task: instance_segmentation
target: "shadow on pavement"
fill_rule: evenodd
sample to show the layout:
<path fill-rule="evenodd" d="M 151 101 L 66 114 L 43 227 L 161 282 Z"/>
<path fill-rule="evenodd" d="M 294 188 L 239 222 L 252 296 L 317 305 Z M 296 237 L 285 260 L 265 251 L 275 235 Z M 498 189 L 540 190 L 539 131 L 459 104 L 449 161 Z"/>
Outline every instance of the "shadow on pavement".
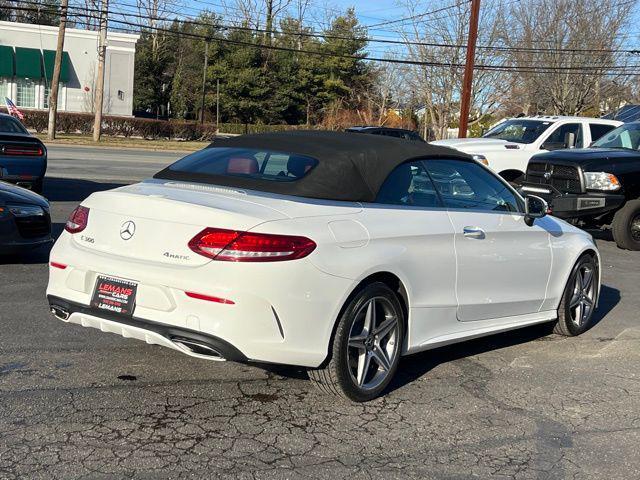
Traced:
<path fill-rule="evenodd" d="M 553 322 L 532 326 L 451 345 L 419 353 L 402 358 L 397 374 L 387 390 L 387 393 L 403 387 L 421 377 L 440 364 L 449 362 L 495 350 L 506 348 L 538 340 L 543 340 L 553 333 Z M 621 298 L 619 290 L 602 284 L 599 305 L 592 318 L 590 328 L 592 328 L 604 319 L 609 312 L 619 303 Z"/>
<path fill-rule="evenodd" d="M 591 328 L 592 328 L 603 320 L 610 311 L 620 302 L 621 299 L 620 290 L 607 286 L 603 284 L 601 286 L 600 299 L 599 297 L 598 307 L 594 313 L 591 321 L 592 323 Z"/>
<path fill-rule="evenodd" d="M 401 358 L 400 366 L 386 393 L 399 389 L 413 382 L 441 364 L 492 351 L 510 347 L 538 340 L 539 341 L 552 340 L 553 328 L 553 323 L 545 323 L 455 344 L 411 355 Z M 592 319 L 591 328 L 601 322 L 612 309 L 619 303 L 621 298 L 619 290 L 602 284 L 599 305 Z M 262 368 L 273 374 L 291 378 L 307 378 L 304 370 L 298 367 L 275 365 L 261 365 Z"/>
<path fill-rule="evenodd" d="M 127 185 L 125 183 L 101 182 L 70 178 L 46 177 L 44 184 L 44 189 L 43 194 L 50 202 L 55 201 L 65 202 L 68 201 L 80 202 L 94 192 L 108 190 Z"/>
<path fill-rule="evenodd" d="M 586 229 L 587 232 L 592 235 L 595 240 L 601 240 L 610 242 L 614 241 L 611 229 Z"/>

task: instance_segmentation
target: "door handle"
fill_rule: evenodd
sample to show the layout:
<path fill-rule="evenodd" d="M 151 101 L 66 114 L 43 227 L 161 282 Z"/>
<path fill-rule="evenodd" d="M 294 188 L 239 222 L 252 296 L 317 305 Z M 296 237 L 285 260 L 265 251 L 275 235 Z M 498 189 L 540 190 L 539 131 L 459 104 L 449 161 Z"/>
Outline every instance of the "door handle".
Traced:
<path fill-rule="evenodd" d="M 464 236 L 469 238 L 484 239 L 485 237 L 485 231 L 478 227 L 474 227 L 468 226 L 463 228 L 463 234 Z"/>

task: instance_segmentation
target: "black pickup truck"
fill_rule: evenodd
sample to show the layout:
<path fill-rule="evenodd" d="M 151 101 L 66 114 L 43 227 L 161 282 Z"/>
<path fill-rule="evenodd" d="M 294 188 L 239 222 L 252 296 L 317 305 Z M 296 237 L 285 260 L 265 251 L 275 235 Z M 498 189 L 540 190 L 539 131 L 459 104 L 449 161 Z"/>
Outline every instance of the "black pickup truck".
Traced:
<path fill-rule="evenodd" d="M 610 225 L 614 239 L 620 248 L 632 250 L 640 250 L 640 122 L 634 122 L 620 126 L 592 144 L 589 149 L 572 149 L 558 150 L 534 156 L 529 162 L 525 179 L 521 187 L 524 193 L 530 193 L 543 197 L 549 204 L 553 215 L 586 228 L 603 227 Z"/>

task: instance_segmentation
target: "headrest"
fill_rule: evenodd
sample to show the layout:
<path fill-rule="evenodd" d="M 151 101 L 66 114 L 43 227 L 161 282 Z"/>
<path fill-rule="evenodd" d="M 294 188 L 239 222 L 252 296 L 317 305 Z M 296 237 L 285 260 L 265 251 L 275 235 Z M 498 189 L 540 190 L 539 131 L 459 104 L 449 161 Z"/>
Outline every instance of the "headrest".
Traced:
<path fill-rule="evenodd" d="M 259 172 L 259 168 L 257 160 L 253 158 L 248 158 L 237 157 L 233 158 L 229 158 L 227 165 L 227 174 L 255 174 Z"/>

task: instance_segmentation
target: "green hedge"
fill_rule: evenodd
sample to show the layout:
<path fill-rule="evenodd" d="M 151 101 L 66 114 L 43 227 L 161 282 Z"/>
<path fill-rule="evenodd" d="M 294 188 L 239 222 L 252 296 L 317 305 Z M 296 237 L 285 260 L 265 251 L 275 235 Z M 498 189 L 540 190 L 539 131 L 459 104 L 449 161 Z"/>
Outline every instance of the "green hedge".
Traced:
<path fill-rule="evenodd" d="M 175 120 L 168 121 L 151 119 L 115 116 L 103 116 L 103 126 L 102 133 L 109 136 L 130 137 L 141 137 L 147 139 L 171 139 L 195 141 L 209 141 L 213 139 L 217 130 L 215 124 L 204 124 Z M 93 131 L 94 115 L 85 113 L 58 112 L 56 132 L 71 134 L 89 134 Z M 220 123 L 220 133 L 236 134 L 299 130 L 310 127 L 293 125 L 250 125 L 227 123 Z M 39 133 L 46 132 L 48 124 L 48 112 L 43 110 L 25 110 L 23 124 L 29 129 L 34 130 Z"/>

